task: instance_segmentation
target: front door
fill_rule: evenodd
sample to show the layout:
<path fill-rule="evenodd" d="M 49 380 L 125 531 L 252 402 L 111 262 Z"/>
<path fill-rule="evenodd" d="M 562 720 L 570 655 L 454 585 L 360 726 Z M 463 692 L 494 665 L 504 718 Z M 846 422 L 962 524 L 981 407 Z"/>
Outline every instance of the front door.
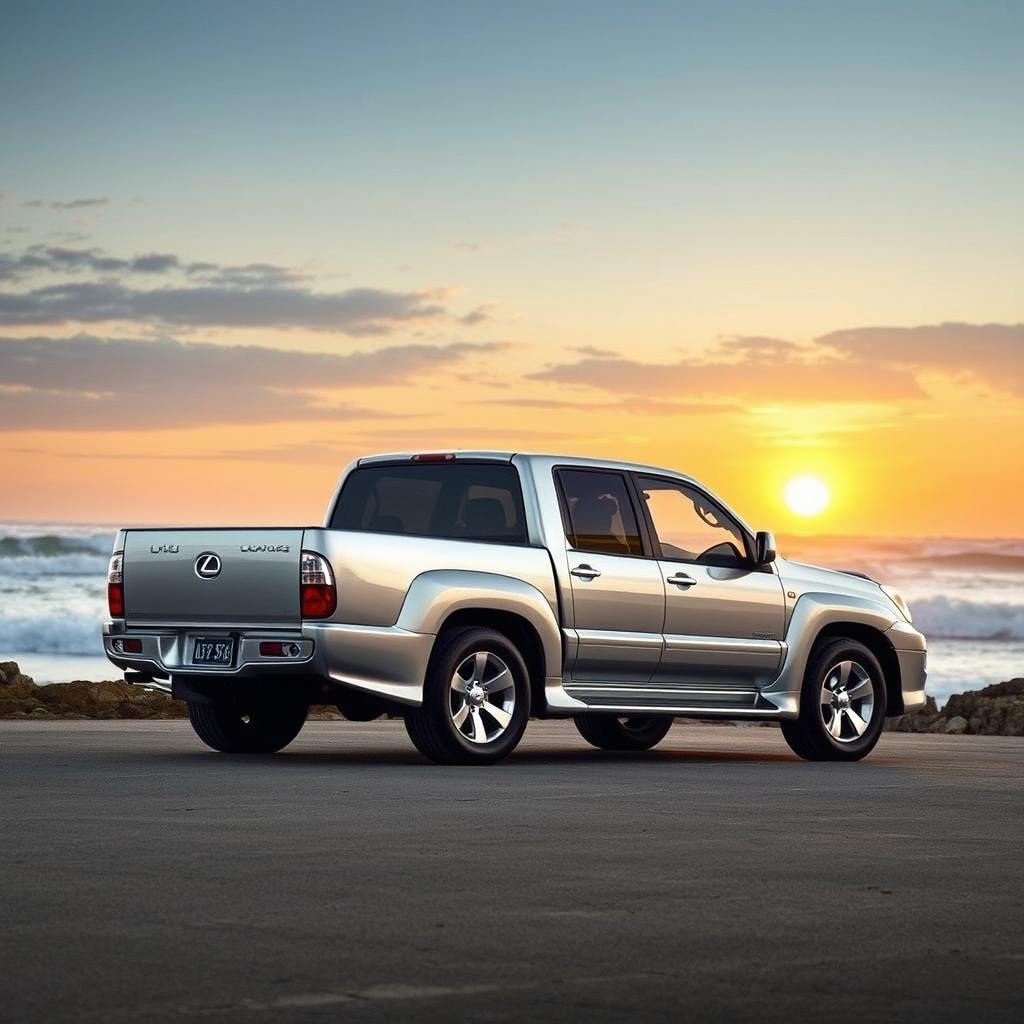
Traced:
<path fill-rule="evenodd" d="M 783 649 L 784 599 L 780 577 L 753 565 L 749 541 L 742 529 L 720 506 L 698 489 L 674 480 L 638 475 L 635 479 L 660 551 L 658 563 L 666 590 L 665 649 L 653 681 L 667 687 L 752 690 L 772 682 L 780 672 Z"/>
<path fill-rule="evenodd" d="M 637 514 L 625 476 L 620 472 L 583 469 L 562 469 L 557 472 L 567 543 L 565 555 L 570 575 L 575 628 L 578 638 L 577 654 L 570 668 L 570 679 L 580 682 L 645 683 L 651 678 L 662 656 L 665 589 L 657 561 L 645 555 Z"/>

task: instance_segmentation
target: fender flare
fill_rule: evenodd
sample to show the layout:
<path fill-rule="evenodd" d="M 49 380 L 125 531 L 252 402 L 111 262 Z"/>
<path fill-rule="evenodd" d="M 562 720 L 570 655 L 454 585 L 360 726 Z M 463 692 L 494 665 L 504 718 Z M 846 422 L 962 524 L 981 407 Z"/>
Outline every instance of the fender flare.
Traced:
<path fill-rule="evenodd" d="M 415 577 L 410 585 L 396 622 L 397 627 L 417 633 L 438 634 L 445 620 L 454 612 L 475 609 L 503 612 L 519 615 L 533 627 L 539 636 L 544 654 L 546 675 L 560 674 L 562 662 L 562 634 L 556 615 L 547 597 L 533 585 L 509 576 L 472 570 L 429 570 Z"/>
<path fill-rule="evenodd" d="M 762 690 L 762 695 L 784 711 L 796 712 L 810 654 L 817 639 L 823 629 L 835 623 L 854 623 L 876 629 L 881 637 L 899 620 L 896 613 L 875 602 L 854 596 L 822 593 L 807 593 L 800 596 L 794 606 L 786 633 L 786 654 L 779 677 L 769 686 Z"/>

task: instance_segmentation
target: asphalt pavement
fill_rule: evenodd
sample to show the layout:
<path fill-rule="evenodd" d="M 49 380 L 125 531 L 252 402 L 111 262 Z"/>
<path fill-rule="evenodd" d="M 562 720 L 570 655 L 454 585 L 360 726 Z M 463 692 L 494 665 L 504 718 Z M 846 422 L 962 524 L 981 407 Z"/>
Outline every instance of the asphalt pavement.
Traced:
<path fill-rule="evenodd" d="M 478 769 L 433 766 L 416 755 L 400 723 L 309 722 L 298 740 L 278 756 L 238 757 L 208 752 L 182 722 L 0 722 L 0 1020 L 9 1021 L 474 1021 L 920 1021 L 1024 1019 L 1024 739 L 886 734 L 870 759 L 853 765 L 803 763 L 791 756 L 777 730 L 678 724 L 655 752 L 626 756 L 594 752 L 568 723 L 532 723 L 518 752 L 501 766 Z"/>

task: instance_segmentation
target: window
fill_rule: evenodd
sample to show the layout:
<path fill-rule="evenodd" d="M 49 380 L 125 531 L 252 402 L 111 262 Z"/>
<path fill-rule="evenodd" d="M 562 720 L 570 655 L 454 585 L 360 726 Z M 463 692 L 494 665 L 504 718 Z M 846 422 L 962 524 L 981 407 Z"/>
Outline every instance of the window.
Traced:
<path fill-rule="evenodd" d="M 639 477 L 637 483 L 653 523 L 663 558 L 722 567 L 738 567 L 747 565 L 746 544 L 742 531 L 720 508 L 698 491 L 683 484 L 655 478 Z"/>
<path fill-rule="evenodd" d="M 331 518 L 331 527 L 336 529 L 518 544 L 526 543 L 527 538 L 520 479 L 512 465 L 452 461 L 433 464 L 372 465 L 355 469 L 346 480 Z"/>
<path fill-rule="evenodd" d="M 643 551 L 638 525 L 625 479 L 621 474 L 582 470 L 561 470 L 558 474 L 564 500 L 564 509 L 568 539 L 574 549 L 590 552 L 629 555 L 641 555 Z"/>

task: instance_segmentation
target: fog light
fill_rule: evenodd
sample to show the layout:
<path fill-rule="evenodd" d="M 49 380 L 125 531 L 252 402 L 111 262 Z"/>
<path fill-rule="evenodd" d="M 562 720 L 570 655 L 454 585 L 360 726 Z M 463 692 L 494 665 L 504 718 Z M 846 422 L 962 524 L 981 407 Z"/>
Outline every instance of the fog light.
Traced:
<path fill-rule="evenodd" d="M 123 653 L 124 649 L 123 641 L 117 640 L 112 641 L 112 648 L 115 653 Z"/>
<path fill-rule="evenodd" d="M 288 652 L 289 656 L 294 657 L 298 657 L 300 653 L 300 648 L 297 644 L 293 643 L 288 646 Z"/>

